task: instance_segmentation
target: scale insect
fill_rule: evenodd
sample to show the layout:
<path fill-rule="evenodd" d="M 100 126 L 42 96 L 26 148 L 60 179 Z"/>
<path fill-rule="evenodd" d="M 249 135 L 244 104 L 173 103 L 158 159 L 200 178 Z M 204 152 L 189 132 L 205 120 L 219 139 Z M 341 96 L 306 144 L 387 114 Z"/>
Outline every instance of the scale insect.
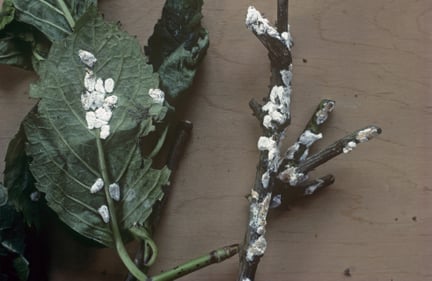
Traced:
<path fill-rule="evenodd" d="M 113 183 L 109 185 L 109 194 L 111 198 L 115 201 L 119 201 L 120 199 L 120 187 L 117 183 Z"/>
<path fill-rule="evenodd" d="M 99 213 L 101 217 L 104 222 L 105 223 L 109 223 L 110 219 L 109 211 L 107 206 L 105 205 L 101 205 L 103 206 L 99 207 L 98 212 Z"/>
<path fill-rule="evenodd" d="M 117 106 L 118 97 L 115 95 L 106 96 L 114 91 L 115 83 L 111 77 L 104 80 L 96 75 L 91 68 L 93 67 L 97 60 L 93 54 L 84 50 L 79 50 L 78 53 L 82 63 L 89 67 L 85 69 L 86 71 L 83 82 L 85 90 L 81 95 L 81 103 L 83 108 L 86 112 L 85 118 L 87 123 L 88 130 L 96 129 L 100 129 L 99 137 L 102 139 L 106 139 L 111 134 L 109 122 L 112 116 L 112 110 Z"/>

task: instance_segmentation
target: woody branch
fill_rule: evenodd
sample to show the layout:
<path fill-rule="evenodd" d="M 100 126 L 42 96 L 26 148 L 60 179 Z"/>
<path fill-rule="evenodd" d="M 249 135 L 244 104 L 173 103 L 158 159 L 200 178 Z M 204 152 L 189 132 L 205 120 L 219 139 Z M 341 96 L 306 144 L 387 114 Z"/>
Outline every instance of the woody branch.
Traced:
<path fill-rule="evenodd" d="M 291 48 L 293 44 L 288 25 L 288 0 L 278 0 L 278 14 L 277 29 L 270 24 L 254 7 L 249 7 L 246 19 L 247 26 L 267 49 L 271 65 L 270 92 L 264 100 L 265 104 L 261 105 L 258 101 L 252 99 L 249 104 L 262 129 L 262 135 L 259 139 L 257 144 L 260 154 L 254 186 L 251 191 L 248 224 L 240 254 L 240 266 L 238 281 L 253 281 L 260 259 L 264 255 L 267 245 L 267 241 L 265 237 L 268 212 L 270 208 L 280 204 L 280 191 L 274 188 L 276 184 L 281 183 L 287 188 L 298 187 L 303 189 L 305 195 L 310 195 L 334 182 L 334 176 L 328 175 L 307 182 L 308 173 L 320 165 L 342 153 L 347 153 L 356 147 L 358 143 L 367 141 L 381 133 L 381 129 L 373 125 L 356 131 L 334 143 L 316 154 L 309 156 L 309 151 L 312 145 L 323 137 L 322 130 L 324 124 L 335 107 L 335 101 L 325 99 L 321 101 L 302 133 L 294 144 L 282 155 L 279 148 L 285 130 L 290 123 L 291 118 L 290 113 L 292 66 Z"/>

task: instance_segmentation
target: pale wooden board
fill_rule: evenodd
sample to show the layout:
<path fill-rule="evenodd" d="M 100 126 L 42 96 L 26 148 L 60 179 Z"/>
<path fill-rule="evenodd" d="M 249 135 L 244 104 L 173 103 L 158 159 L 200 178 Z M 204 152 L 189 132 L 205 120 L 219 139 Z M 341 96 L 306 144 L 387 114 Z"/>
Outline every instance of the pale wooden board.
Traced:
<path fill-rule="evenodd" d="M 356 129 L 372 123 L 383 127 L 382 136 L 347 155 L 343 155 L 316 171 L 314 175 L 335 174 L 337 183 L 317 196 L 292 205 L 290 211 L 275 213 L 269 223 L 267 235 L 269 246 L 257 272 L 257 280 L 291 281 L 378 280 L 432 280 L 430 261 L 432 257 L 432 189 L 430 167 L 431 151 L 432 91 L 432 3 L 428 0 L 411 1 L 395 0 L 346 0 L 342 1 L 290 0 L 290 24 L 295 41 L 292 113 L 293 119 L 287 135 L 287 142 L 295 139 L 321 98 L 334 98 L 337 104 L 321 143 L 321 147 Z M 207 1 L 204 5 L 204 24 L 210 31 L 211 45 L 200 71 L 185 114 L 194 124 L 193 138 L 175 179 L 175 189 L 157 233 L 160 255 L 153 272 L 170 267 L 218 247 L 242 240 L 247 218 L 247 202 L 245 198 L 253 184 L 258 154 L 256 143 L 260 130 L 247 105 L 250 98 L 260 98 L 266 95 L 269 65 L 265 50 L 244 25 L 244 17 L 248 5 L 254 5 L 274 22 L 277 1 Z M 53 253 L 51 280 L 122 280 L 125 270 L 112 250 L 88 250 L 59 233 L 53 241 L 57 248 Z M 20 121 L 33 103 L 27 99 L 27 86 L 35 77 L 22 71 L 0 66 L 1 143 L 0 157 L 4 158 L 7 142 L 14 134 Z M 160 12 L 163 1 L 101 1 L 101 8 L 109 20 L 120 20 L 127 31 L 138 36 L 141 43 L 145 43 Z M 235 280 L 238 260 L 234 259 L 187 276 L 181 280 Z M 351 278 L 343 276 L 345 268 L 350 268 Z"/>

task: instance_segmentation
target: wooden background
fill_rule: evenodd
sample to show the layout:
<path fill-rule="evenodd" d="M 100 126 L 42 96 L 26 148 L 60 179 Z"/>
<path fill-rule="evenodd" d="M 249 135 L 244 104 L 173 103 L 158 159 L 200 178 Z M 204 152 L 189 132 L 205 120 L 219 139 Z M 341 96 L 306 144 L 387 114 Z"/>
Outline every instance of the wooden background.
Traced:
<path fill-rule="evenodd" d="M 383 281 L 432 280 L 432 187 L 430 165 L 431 156 L 432 86 L 432 2 L 428 0 L 291 0 L 290 5 L 290 23 L 295 42 L 292 111 L 293 120 L 287 134 L 287 143 L 291 143 L 301 131 L 321 98 L 336 99 L 337 105 L 318 147 L 324 146 L 352 131 L 369 124 L 379 124 L 384 132 L 379 138 L 361 146 L 348 155 L 343 155 L 318 169 L 313 175 L 335 174 L 336 184 L 316 196 L 293 203 L 288 211 L 275 212 L 270 220 L 266 236 L 269 243 L 257 273 L 257 280 L 326 281 L 348 280 Z M 258 154 L 256 144 L 260 129 L 247 104 L 251 98 L 259 99 L 266 95 L 269 78 L 269 64 L 265 50 L 243 23 L 247 6 L 253 5 L 274 22 L 277 1 L 207 0 L 204 6 L 204 24 L 210 32 L 211 45 L 186 106 L 185 117 L 193 121 L 194 129 L 192 141 L 175 179 L 175 189 L 156 236 L 160 254 L 153 273 L 222 246 L 242 241 L 247 219 L 247 202 L 245 198 L 253 184 Z M 122 280 L 126 270 L 110 249 L 85 249 L 61 232 L 51 239 L 54 246 L 51 263 L 50 280 Z M 0 65 L 0 158 L 4 158 L 6 147 L 23 117 L 33 104 L 28 98 L 28 84 L 37 78 L 30 73 Z M 135 0 L 101 0 L 100 7 L 107 19 L 122 22 L 125 30 L 137 36 L 144 46 L 160 13 L 163 1 Z M 236 280 L 238 258 L 233 259 L 187 276 L 181 280 Z M 349 269 L 352 277 L 344 276 L 344 269 Z"/>

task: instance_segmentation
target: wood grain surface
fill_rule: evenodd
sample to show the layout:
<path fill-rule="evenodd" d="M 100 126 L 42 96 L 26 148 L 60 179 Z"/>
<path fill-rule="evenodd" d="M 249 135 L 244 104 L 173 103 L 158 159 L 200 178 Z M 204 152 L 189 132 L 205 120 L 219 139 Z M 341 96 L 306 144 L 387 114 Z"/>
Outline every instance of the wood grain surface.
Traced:
<path fill-rule="evenodd" d="M 348 155 L 343 155 L 314 171 L 314 175 L 335 174 L 336 180 L 334 185 L 315 196 L 292 203 L 289 210 L 273 212 L 266 236 L 269 243 L 257 273 L 257 280 L 326 281 L 350 280 L 361 281 L 432 281 L 432 177 L 430 161 L 432 154 L 432 2 L 428 0 L 291 0 L 288 19 L 295 42 L 293 50 L 294 68 L 292 110 L 292 124 L 287 132 L 287 144 L 291 143 L 302 130 L 319 101 L 324 98 L 336 99 L 336 108 L 317 147 L 322 147 L 352 131 L 369 124 L 378 124 L 384 129 L 379 138 L 360 146 Z M 157 272 L 221 246 L 242 241 L 247 221 L 247 195 L 253 184 L 258 155 L 256 143 L 261 131 L 248 106 L 250 98 L 260 99 L 266 95 L 269 78 L 269 63 L 266 52 L 255 37 L 245 28 L 244 17 L 248 6 L 253 5 L 274 22 L 276 14 L 276 1 L 206 0 L 204 7 L 204 25 L 209 29 L 211 44 L 194 86 L 184 106 L 184 117 L 194 122 L 193 137 L 174 181 L 175 188 L 156 234 L 160 252 L 158 260 L 151 272 Z M 123 280 L 125 269 L 112 250 L 83 247 L 60 230 L 56 230 L 52 242 L 50 280 Z M 34 102 L 28 99 L 28 84 L 37 79 L 33 74 L 0 65 L 0 158 L 4 158 L 7 144 L 16 131 L 20 122 Z M 101 0 L 100 7 L 108 20 L 121 21 L 125 30 L 137 36 L 144 46 L 160 13 L 164 1 L 134 0 Z M 230 260 L 182 278 L 191 281 L 200 280 L 219 281 L 236 279 L 238 259 L 234 257 Z M 343 273 L 348 269 L 351 276 Z"/>

